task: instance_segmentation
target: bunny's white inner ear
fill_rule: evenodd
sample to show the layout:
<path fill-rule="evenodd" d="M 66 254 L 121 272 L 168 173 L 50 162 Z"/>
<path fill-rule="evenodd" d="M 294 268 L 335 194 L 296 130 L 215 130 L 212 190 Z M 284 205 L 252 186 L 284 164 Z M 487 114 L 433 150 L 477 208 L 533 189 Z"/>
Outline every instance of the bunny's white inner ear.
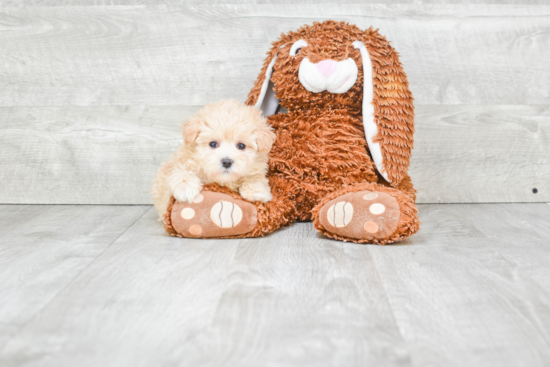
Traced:
<path fill-rule="evenodd" d="M 364 129 L 367 143 L 373 160 L 378 171 L 384 179 L 391 183 L 388 177 L 388 174 L 383 164 L 383 159 L 380 144 L 373 141 L 378 132 L 377 126 L 374 120 L 374 106 L 372 105 L 374 88 L 373 84 L 372 65 L 369 53 L 364 44 L 360 41 L 354 41 L 352 44 L 355 49 L 359 49 L 361 54 L 364 77 L 362 116 Z"/>
<path fill-rule="evenodd" d="M 271 80 L 272 73 L 273 71 L 273 67 L 277 58 L 277 53 L 271 61 L 267 68 L 264 81 L 257 101 L 255 107 L 261 110 L 263 116 L 268 116 L 274 114 L 279 104 L 279 100 L 276 98 L 275 93 L 273 89 L 274 84 Z"/>

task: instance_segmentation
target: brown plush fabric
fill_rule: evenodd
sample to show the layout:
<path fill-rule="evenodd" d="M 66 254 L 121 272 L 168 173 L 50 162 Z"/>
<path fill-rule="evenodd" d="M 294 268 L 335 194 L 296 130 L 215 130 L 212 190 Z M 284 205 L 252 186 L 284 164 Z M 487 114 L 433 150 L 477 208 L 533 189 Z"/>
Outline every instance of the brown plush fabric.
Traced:
<path fill-rule="evenodd" d="M 277 54 L 271 81 L 282 106 L 288 108 L 288 114 L 270 115 L 268 119 L 275 130 L 277 138 L 270 153 L 268 176 L 274 198 L 268 203 L 253 203 L 258 213 L 256 227 L 250 232 L 236 237 L 251 237 L 262 236 L 296 220 L 313 220 L 316 229 L 332 238 L 360 243 L 386 244 L 406 238 L 418 230 L 419 224 L 415 202 L 416 192 L 407 173 L 413 143 L 414 123 L 413 99 L 397 53 L 383 36 L 371 28 L 365 31 L 345 22 L 325 21 L 282 35 L 280 39 L 274 42 L 247 100 L 247 104 L 254 105 L 258 100 L 268 65 Z M 339 196 L 366 190 L 384 193 L 396 199 L 400 212 L 395 226 L 396 215 L 386 223 L 378 222 L 384 236 L 349 236 L 350 232 L 331 233 L 320 221 L 319 214 L 325 204 Z M 356 83 L 347 93 L 335 94 L 329 92 L 311 93 L 300 84 L 298 77 L 300 63 L 306 55 L 313 64 L 328 59 L 340 61 L 351 57 L 356 62 L 359 72 Z M 383 159 L 391 185 L 379 175 L 370 156 L 362 124 L 363 72 L 361 54 L 351 43 L 361 39 L 370 54 L 373 70 L 375 122 L 379 132 L 374 141 L 380 143 Z M 290 56 L 289 51 L 293 43 L 302 38 L 308 43 L 297 56 Z M 204 189 L 224 193 L 242 201 L 238 194 L 217 185 L 209 185 Z M 387 208 L 394 208 L 393 200 L 385 196 Z M 175 233 L 168 219 L 166 226 L 168 233 Z M 391 233 L 387 234 L 387 228 L 395 228 Z"/>
<path fill-rule="evenodd" d="M 377 181 L 374 164 L 368 154 L 361 119 L 354 115 L 349 114 L 347 109 L 333 110 L 289 111 L 289 113 L 272 116 L 268 119 L 277 133 L 277 139 L 270 153 L 269 170 L 270 176 L 280 178 L 282 182 L 288 182 L 295 188 L 293 193 L 297 207 L 299 220 L 312 220 L 311 211 L 316 203 L 327 194 L 336 190 L 345 185 L 349 185 Z"/>
<path fill-rule="evenodd" d="M 246 104 L 254 105 L 258 99 L 268 65 L 276 54 L 278 54 L 271 80 L 274 84 L 274 90 L 283 107 L 299 112 L 318 110 L 322 114 L 331 109 L 347 108 L 350 115 L 354 115 L 361 119 L 363 84 L 363 72 L 360 51 L 353 47 L 352 42 L 361 39 L 370 54 L 373 69 L 375 121 L 379 131 L 375 141 L 380 143 L 384 162 L 390 181 L 398 183 L 406 176 L 413 144 L 414 124 L 414 113 L 413 98 L 408 86 L 408 81 L 398 57 L 398 54 L 384 37 L 371 28 L 364 32 L 356 26 L 344 22 L 326 21 L 301 28 L 295 32 L 290 32 L 274 42 L 257 80 L 248 97 Z M 298 71 L 301 62 L 306 56 L 313 64 L 326 59 L 341 61 L 351 57 L 356 62 L 359 72 L 357 82 L 347 93 L 335 94 L 329 92 L 313 93 L 302 87 L 298 79 Z M 295 57 L 288 55 L 292 44 L 301 39 L 307 40 L 308 45 Z"/>
<path fill-rule="evenodd" d="M 344 237 L 359 240 L 365 240 L 369 241 L 378 240 L 384 241 L 396 231 L 400 216 L 400 208 L 396 198 L 384 192 L 378 191 L 360 191 L 356 192 L 350 192 L 337 197 L 329 201 L 322 206 L 319 212 L 318 221 L 327 232 Z"/>
<path fill-rule="evenodd" d="M 212 238 L 242 235 L 251 231 L 256 227 L 257 221 L 257 212 L 254 205 L 239 198 L 235 198 L 226 194 L 210 191 L 203 191 L 200 196 L 201 200 L 199 202 L 187 203 L 175 202 L 171 209 L 171 224 L 177 233 L 181 233 L 184 237 L 207 238 Z M 224 203 L 226 208 L 225 212 L 230 216 L 222 215 Z M 213 210 L 213 208 L 220 209 L 222 210 Z M 217 205 L 220 201 L 222 205 Z"/>
<path fill-rule="evenodd" d="M 270 183 L 272 190 L 273 198 L 269 203 L 251 202 L 255 207 L 257 211 L 256 216 L 257 221 L 256 225 L 252 231 L 238 235 L 216 235 L 215 238 L 242 238 L 263 236 L 295 221 L 297 216 L 292 194 L 293 191 L 292 186 L 284 182 L 277 178 L 270 178 Z M 168 209 L 164 216 L 165 229 L 171 236 L 187 237 L 185 233 L 181 233 L 173 226 L 172 219 L 172 214 L 175 201 L 173 197 L 171 197 Z M 226 187 L 221 186 L 217 184 L 204 185 L 203 191 L 210 191 L 222 193 L 233 199 L 245 202 L 249 202 L 241 197 L 239 194 Z M 226 232 L 220 229 L 220 233 Z M 209 238 L 204 236 L 200 238 Z"/>
<path fill-rule="evenodd" d="M 314 225 L 317 230 L 329 237 L 336 239 L 360 243 L 364 243 L 387 244 L 399 241 L 417 232 L 420 225 L 418 218 L 418 212 L 415 204 L 411 197 L 400 191 L 393 188 L 374 183 L 365 183 L 357 185 L 348 186 L 329 194 L 320 201 L 313 210 Z M 320 212 L 324 205 L 337 198 L 348 193 L 365 191 L 380 192 L 388 194 L 396 199 L 400 209 L 400 214 L 398 223 L 394 232 L 385 238 L 359 239 L 337 234 L 330 231 L 320 222 Z"/>

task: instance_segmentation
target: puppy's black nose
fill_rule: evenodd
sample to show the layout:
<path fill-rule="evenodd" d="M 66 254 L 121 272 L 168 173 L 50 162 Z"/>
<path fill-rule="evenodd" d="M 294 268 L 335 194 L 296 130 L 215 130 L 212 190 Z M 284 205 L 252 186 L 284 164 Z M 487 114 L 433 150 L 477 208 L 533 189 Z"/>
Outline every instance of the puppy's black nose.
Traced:
<path fill-rule="evenodd" d="M 231 159 L 225 158 L 221 160 L 222 165 L 226 168 L 230 168 L 233 162 Z"/>

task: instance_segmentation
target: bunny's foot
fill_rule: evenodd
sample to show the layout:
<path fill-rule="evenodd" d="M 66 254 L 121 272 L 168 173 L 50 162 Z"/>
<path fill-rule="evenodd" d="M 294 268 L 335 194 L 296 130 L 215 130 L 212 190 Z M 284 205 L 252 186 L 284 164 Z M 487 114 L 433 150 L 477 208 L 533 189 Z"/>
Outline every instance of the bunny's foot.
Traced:
<path fill-rule="evenodd" d="M 165 216 L 165 227 L 172 236 L 198 238 L 207 238 L 230 237 L 246 234 L 255 228 L 257 221 L 257 210 L 253 204 L 240 200 L 236 199 L 229 195 L 222 193 L 203 190 L 195 199 L 191 204 L 177 201 L 171 201 L 172 204 Z"/>
<path fill-rule="evenodd" d="M 384 244 L 397 241 L 409 236 L 418 230 L 419 225 L 416 208 L 411 198 L 398 190 L 374 184 L 363 184 L 358 187 L 345 188 L 343 193 L 334 193 L 320 203 L 314 210 L 314 220 L 316 228 L 329 237 L 351 242 Z M 365 190 L 356 190 L 362 188 Z"/>

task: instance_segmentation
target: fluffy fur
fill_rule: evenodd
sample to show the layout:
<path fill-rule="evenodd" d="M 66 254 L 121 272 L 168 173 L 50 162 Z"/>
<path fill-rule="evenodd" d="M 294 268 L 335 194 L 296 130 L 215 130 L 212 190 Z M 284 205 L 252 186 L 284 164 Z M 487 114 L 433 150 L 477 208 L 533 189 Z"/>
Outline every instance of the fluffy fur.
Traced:
<path fill-rule="evenodd" d="M 254 105 L 258 99 L 268 65 L 273 58 L 277 55 L 271 80 L 280 103 L 290 111 L 301 114 L 308 110 L 310 115 L 315 113 L 322 115 L 333 110 L 343 111 L 344 115 L 356 117 L 362 123 L 361 117 L 363 85 L 363 72 L 361 54 L 352 44 L 356 39 L 362 41 L 369 51 L 373 69 L 375 122 L 378 128 L 378 135 L 376 141 L 380 142 L 384 163 L 391 181 L 398 184 L 407 174 L 413 142 L 414 126 L 414 110 L 412 94 L 408 87 L 408 80 L 399 61 L 398 54 L 384 37 L 371 28 L 364 31 L 353 25 L 343 22 L 326 21 L 301 28 L 295 32 L 289 32 L 274 42 L 257 80 L 248 97 L 247 104 Z M 359 71 L 356 83 L 345 93 L 337 94 L 328 92 L 314 93 L 307 91 L 299 82 L 299 69 L 301 62 L 306 56 L 314 64 L 326 59 L 341 61 L 350 58 L 354 60 Z M 290 56 L 289 52 L 293 43 L 301 39 L 306 40 L 308 44 L 295 56 Z M 330 124 L 323 127 L 330 129 Z"/>
<path fill-rule="evenodd" d="M 272 187 L 273 200 L 266 203 L 254 202 L 258 213 L 257 227 L 252 231 L 235 237 L 254 237 L 264 235 L 297 220 L 313 220 L 317 230 L 333 238 L 355 242 L 384 244 L 402 240 L 418 231 L 419 225 L 415 203 L 415 190 L 407 173 L 413 144 L 414 124 L 413 98 L 408 86 L 408 82 L 397 53 L 383 36 L 371 28 L 365 31 L 345 22 L 325 21 L 283 35 L 273 43 L 257 79 L 248 97 L 247 104 L 255 105 L 258 101 L 268 67 L 277 54 L 271 78 L 276 96 L 288 113 L 269 116 L 268 120 L 275 130 L 277 138 L 270 153 L 268 178 Z M 401 214 L 396 231 L 384 239 L 369 241 L 337 236 L 324 229 L 318 218 L 321 207 L 330 200 L 347 193 L 363 190 L 385 192 L 397 199 Z M 302 59 L 307 56 L 312 63 L 328 60 L 342 61 L 351 58 L 356 64 L 358 72 L 356 83 L 344 93 L 339 94 L 327 92 L 314 93 L 305 89 L 299 81 L 299 70 Z M 360 51 L 351 44 L 358 39 L 366 46 L 372 62 L 374 120 L 379 131 L 374 140 L 380 144 L 385 169 L 391 183 L 385 180 L 377 171 L 370 154 L 362 124 L 362 108 L 364 75 Z M 308 43 L 294 56 L 289 52 L 293 44 L 301 38 Z M 204 189 L 229 193 L 227 189 L 211 184 Z M 168 233 L 175 233 L 168 219 L 166 226 Z"/>
<path fill-rule="evenodd" d="M 270 154 L 270 164 L 269 177 L 281 177 L 284 187 L 279 189 L 291 196 L 296 205 L 296 220 L 315 220 L 317 229 L 321 230 L 315 217 L 322 205 L 335 197 L 345 193 L 359 191 L 368 183 L 369 189 L 391 193 L 397 198 L 402 209 L 402 216 L 405 221 L 389 239 L 379 243 L 394 242 L 415 233 L 420 227 L 414 202 L 416 193 L 407 174 L 413 142 L 414 126 L 414 106 L 406 75 L 395 51 L 384 37 L 371 28 L 365 31 L 344 22 L 326 21 L 301 28 L 297 31 L 285 34 L 272 45 L 258 78 L 248 97 L 247 104 L 253 105 L 257 102 L 269 63 L 277 55 L 271 80 L 280 104 L 289 110 L 288 114 L 279 114 L 268 117 L 270 122 L 277 132 L 277 139 Z M 356 83 L 345 93 L 337 94 L 328 92 L 312 93 L 305 89 L 299 81 L 299 70 L 301 62 L 306 56 L 313 64 L 327 59 L 341 61 L 350 58 L 354 60 L 359 71 Z M 361 53 L 351 45 L 356 40 L 362 41 L 369 51 L 373 68 L 375 122 L 378 128 L 376 141 L 380 143 L 385 166 L 392 181 L 391 185 L 378 174 L 369 153 L 362 124 L 363 72 Z M 292 45 L 301 38 L 308 43 L 295 57 L 288 54 Z"/>
<path fill-rule="evenodd" d="M 267 202 L 273 198 L 266 175 L 268 167 L 268 154 L 276 136 L 258 109 L 243 104 L 235 100 L 223 100 L 221 102 L 205 105 L 197 114 L 186 121 L 182 126 L 184 143 L 169 160 L 163 163 L 154 180 L 152 194 L 156 210 L 161 216 L 166 212 L 171 195 L 180 202 L 192 202 L 198 195 L 205 184 L 216 183 L 238 192 L 242 197 L 251 201 Z M 222 164 L 224 160 L 228 165 L 228 159 L 231 163 L 228 168 Z"/>

